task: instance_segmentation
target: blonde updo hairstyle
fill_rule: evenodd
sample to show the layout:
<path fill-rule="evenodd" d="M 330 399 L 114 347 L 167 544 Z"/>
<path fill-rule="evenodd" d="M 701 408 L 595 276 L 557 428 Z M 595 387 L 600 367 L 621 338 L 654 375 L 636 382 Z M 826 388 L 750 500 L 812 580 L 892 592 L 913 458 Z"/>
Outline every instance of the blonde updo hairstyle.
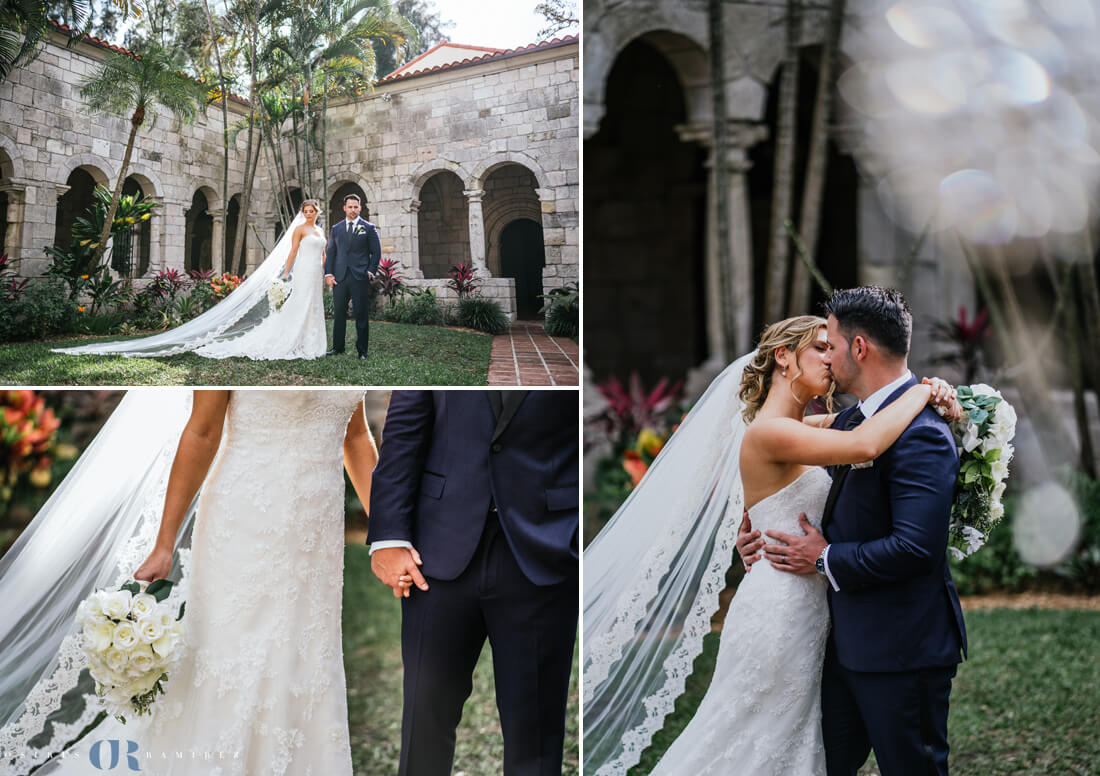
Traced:
<path fill-rule="evenodd" d="M 794 351 L 796 368 L 799 355 L 816 342 L 822 328 L 826 326 L 826 320 L 817 316 L 804 315 L 786 319 L 769 325 L 761 335 L 754 358 L 744 368 L 739 396 L 744 404 L 743 416 L 746 423 L 750 423 L 755 417 L 770 391 L 773 373 L 777 367 L 775 352 L 782 347 Z M 803 373 L 799 371 L 791 379 L 792 385 Z M 831 399 L 832 388 L 827 397 Z"/>

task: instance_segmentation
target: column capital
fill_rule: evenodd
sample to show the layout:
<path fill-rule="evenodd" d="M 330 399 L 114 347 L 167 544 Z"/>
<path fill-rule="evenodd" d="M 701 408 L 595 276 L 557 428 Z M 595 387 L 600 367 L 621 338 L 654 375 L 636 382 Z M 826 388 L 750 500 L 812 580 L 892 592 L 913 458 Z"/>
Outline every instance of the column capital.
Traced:
<path fill-rule="evenodd" d="M 56 188 L 56 195 L 58 199 L 59 199 L 69 192 L 71 188 L 70 186 L 63 184 L 53 184 Z"/>
<path fill-rule="evenodd" d="M 412 213 L 414 214 L 418 213 L 421 205 L 421 200 L 414 198 L 409 200 L 406 206 L 406 212 Z"/>
<path fill-rule="evenodd" d="M 465 190 L 464 188 L 463 193 L 470 202 L 481 202 L 485 192 L 483 189 L 473 189 Z"/>

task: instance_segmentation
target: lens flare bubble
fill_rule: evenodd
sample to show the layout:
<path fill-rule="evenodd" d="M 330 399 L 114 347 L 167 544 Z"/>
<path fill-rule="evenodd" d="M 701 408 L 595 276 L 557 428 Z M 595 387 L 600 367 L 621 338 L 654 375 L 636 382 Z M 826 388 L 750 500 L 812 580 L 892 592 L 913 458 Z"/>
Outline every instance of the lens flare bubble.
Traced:
<path fill-rule="evenodd" d="M 968 46 L 972 40 L 968 25 L 957 13 L 942 7 L 912 2 L 899 2 L 886 11 L 885 18 L 890 27 L 898 37 L 912 46 L 919 48 L 934 48 L 946 46 Z"/>
<path fill-rule="evenodd" d="M 1031 565 L 1042 567 L 1054 566 L 1065 560 L 1076 547 L 1081 531 L 1081 519 L 1078 507 L 1071 495 L 1063 486 L 1053 482 L 1045 482 L 1026 492 L 1020 500 L 1012 528 L 1015 547 L 1022 560 Z"/>
<path fill-rule="evenodd" d="M 1055 23 L 1073 29 L 1088 29 L 1096 26 L 1096 16 L 1093 8 L 1089 0 L 1038 0 L 1038 4 Z"/>
<path fill-rule="evenodd" d="M 954 173 L 944 178 L 939 185 L 940 213 L 945 223 L 955 227 L 965 236 L 974 242 L 998 244 L 1009 241 L 1015 233 L 1017 216 L 1015 204 L 995 177 L 985 170 L 965 169 Z"/>
<path fill-rule="evenodd" d="M 953 62 L 938 58 L 930 62 L 917 59 L 902 60 L 888 65 L 885 72 L 886 83 L 895 97 L 902 106 L 919 113 L 937 115 L 949 113 L 963 106 L 966 99 L 966 86 L 958 70 L 953 66 Z"/>

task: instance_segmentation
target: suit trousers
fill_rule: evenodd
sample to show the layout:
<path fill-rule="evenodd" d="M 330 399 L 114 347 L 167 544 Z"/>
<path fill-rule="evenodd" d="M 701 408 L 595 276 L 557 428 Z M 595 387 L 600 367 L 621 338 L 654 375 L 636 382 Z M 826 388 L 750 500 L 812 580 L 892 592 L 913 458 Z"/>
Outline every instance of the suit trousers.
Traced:
<path fill-rule="evenodd" d="M 333 289 L 334 315 L 333 334 L 333 350 L 343 352 L 345 348 L 347 309 L 350 299 L 356 327 L 356 350 L 361 355 L 366 355 L 369 343 L 369 307 L 371 291 L 371 285 L 369 277 L 358 279 L 349 269 L 343 280 L 338 282 Z"/>
<path fill-rule="evenodd" d="M 936 667 L 897 672 L 857 672 L 845 668 L 837 661 L 835 646 L 830 636 L 826 652 L 822 680 L 822 723 L 828 776 L 855 776 L 873 747 L 881 776 L 948 776 L 948 748 L 947 734 L 950 687 L 958 666 Z"/>
<path fill-rule="evenodd" d="M 402 653 L 404 669 L 404 701 L 399 776 L 448 776 L 452 770 L 456 737 L 464 703 L 472 691 L 472 674 L 487 637 L 491 646 L 498 706 L 504 742 L 503 776 L 560 776 L 565 732 L 566 705 L 578 618 L 578 584 L 576 579 L 550 586 L 535 586 L 522 573 L 494 511 L 488 517 L 480 542 L 468 567 L 454 580 L 427 579 L 429 591 L 414 590 L 402 602 Z"/>

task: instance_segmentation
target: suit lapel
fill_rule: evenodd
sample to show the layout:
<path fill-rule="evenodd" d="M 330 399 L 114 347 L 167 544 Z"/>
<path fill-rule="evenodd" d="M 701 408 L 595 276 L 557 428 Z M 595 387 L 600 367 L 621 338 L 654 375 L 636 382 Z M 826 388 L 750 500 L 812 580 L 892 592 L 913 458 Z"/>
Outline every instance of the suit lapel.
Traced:
<path fill-rule="evenodd" d="M 499 398 L 502 403 L 500 414 L 497 417 L 497 422 L 493 432 L 491 442 L 496 442 L 506 429 L 517 412 L 520 405 L 531 391 L 508 391 L 506 392 L 496 392 L 504 396 Z"/>

